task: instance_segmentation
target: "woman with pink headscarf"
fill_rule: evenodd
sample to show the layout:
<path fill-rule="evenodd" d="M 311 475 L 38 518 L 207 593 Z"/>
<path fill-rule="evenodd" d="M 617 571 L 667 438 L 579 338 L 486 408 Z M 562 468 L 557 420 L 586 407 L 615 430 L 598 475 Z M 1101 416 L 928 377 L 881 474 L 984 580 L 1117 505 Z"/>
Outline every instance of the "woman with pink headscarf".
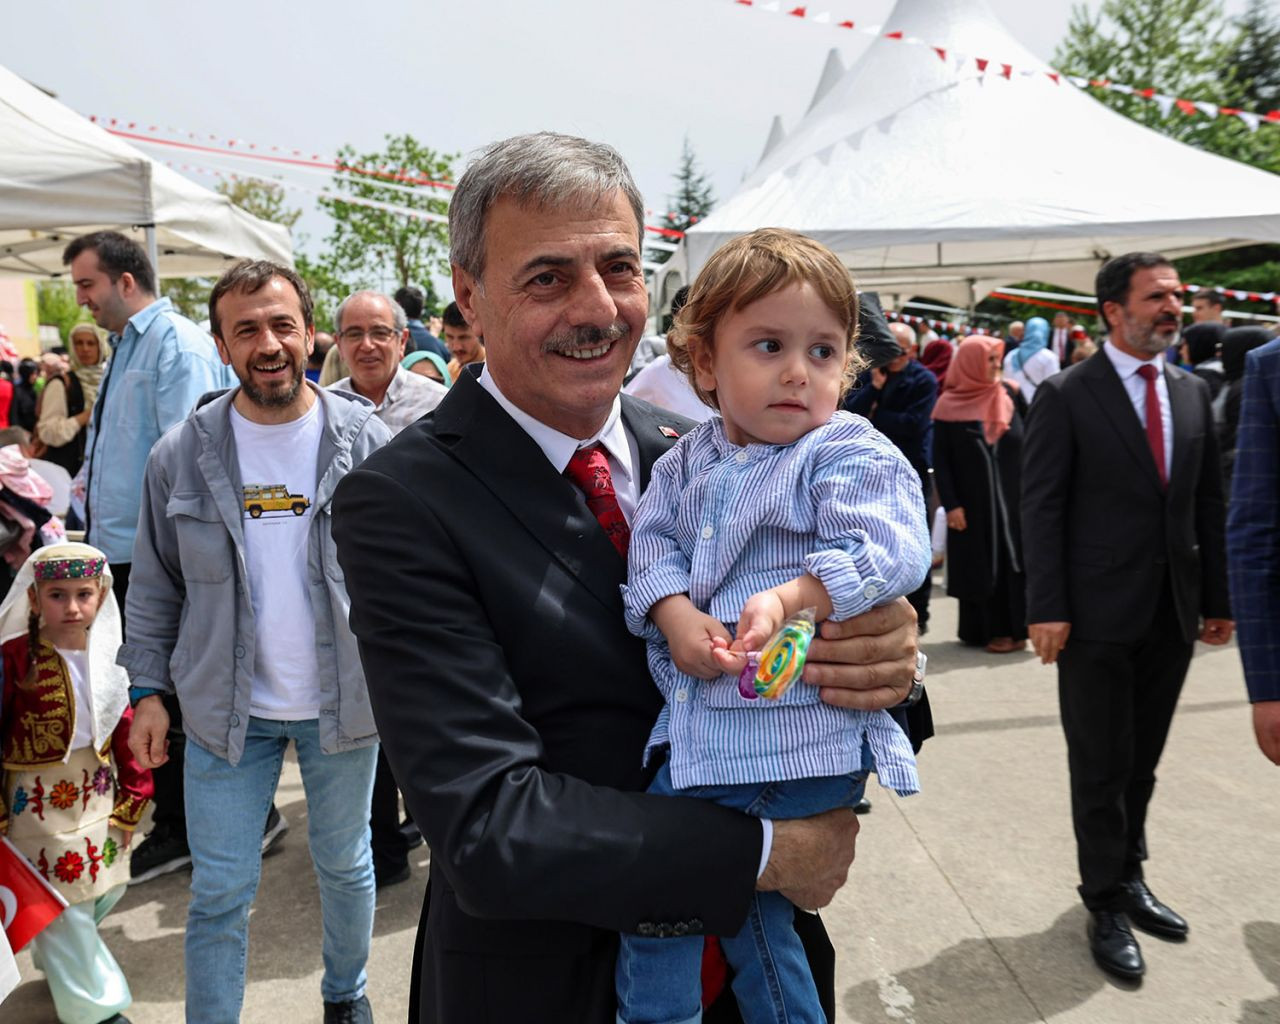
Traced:
<path fill-rule="evenodd" d="M 996 338 L 977 335 L 965 339 L 957 348 L 934 412 L 934 470 L 939 496 L 947 514 L 947 593 L 960 601 L 958 634 L 962 643 L 985 647 L 994 654 L 1023 650 L 1027 635 L 1019 508 L 1020 462 L 1025 405 L 1015 386 L 1000 380 L 1004 345 Z"/>

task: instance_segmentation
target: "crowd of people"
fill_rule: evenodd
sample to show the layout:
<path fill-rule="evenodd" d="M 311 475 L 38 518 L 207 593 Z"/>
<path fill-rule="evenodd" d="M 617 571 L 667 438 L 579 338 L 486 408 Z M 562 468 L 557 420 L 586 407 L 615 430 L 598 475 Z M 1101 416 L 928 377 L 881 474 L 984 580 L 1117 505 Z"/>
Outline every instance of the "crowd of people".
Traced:
<path fill-rule="evenodd" d="M 1275 661 L 1280 346 L 1263 327 L 1225 327 L 1214 293 L 1197 293 L 1194 325 L 1182 331 L 1182 290 L 1172 263 L 1153 252 L 1117 256 L 1098 272 L 1099 339 L 1059 315 L 953 341 L 888 320 L 830 250 L 795 232 L 764 228 L 724 245 L 680 296 L 666 338 L 640 338 L 650 309 L 642 269 L 643 203 L 626 166 L 610 147 L 544 132 L 491 145 L 460 179 L 449 210 L 455 301 L 434 318 L 420 289 L 354 292 L 336 307 L 332 334 L 318 332 L 308 286 L 286 265 L 242 260 L 215 283 L 206 331 L 172 308 L 140 246 L 114 231 L 83 235 L 64 251 L 79 301 L 93 316 L 39 362 L 0 372 L 0 525 L 11 524 L 11 583 L 0 610 L 3 681 L 0 828 L 70 905 L 33 940 L 61 1022 L 124 1022 L 129 983 L 96 930 L 127 886 L 191 865 L 184 952 L 187 1020 L 233 1022 L 241 1012 L 261 857 L 289 828 L 273 801 L 287 747 L 296 748 L 323 921 L 321 999 L 326 1023 L 372 1021 L 366 985 L 376 890 L 409 878 L 409 851 L 426 838 L 433 856 L 414 963 L 413 1021 L 820 1021 L 834 1016 L 834 956 L 817 915 L 847 877 L 868 777 L 904 796 L 929 787 L 914 759 L 933 729 L 924 688 L 933 568 L 959 603 L 959 641 L 1001 656 L 1027 649 L 1058 668 L 1088 945 L 1103 970 L 1130 979 L 1146 970 L 1132 926 L 1177 941 L 1190 926 L 1146 886 L 1144 822 L 1159 758 L 1195 643 L 1227 644 L 1237 620 L 1259 746 L 1280 765 L 1280 676 Z"/>

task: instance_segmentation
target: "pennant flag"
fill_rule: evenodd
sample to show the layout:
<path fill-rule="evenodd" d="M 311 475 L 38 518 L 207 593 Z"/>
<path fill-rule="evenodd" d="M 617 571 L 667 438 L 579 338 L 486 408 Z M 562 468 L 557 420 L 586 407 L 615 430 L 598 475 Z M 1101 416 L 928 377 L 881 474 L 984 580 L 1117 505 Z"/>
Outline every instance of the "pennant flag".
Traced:
<path fill-rule="evenodd" d="M 897 32 L 886 33 L 885 38 L 897 40 L 903 40 L 903 32 L 899 31 L 895 31 Z"/>
<path fill-rule="evenodd" d="M 945 62 L 947 58 L 947 53 L 945 48 L 934 46 L 932 48 L 942 61 Z"/>
<path fill-rule="evenodd" d="M 1219 107 L 1215 104 L 1204 101 L 1197 101 L 1194 106 L 1209 117 L 1217 117 L 1219 113 Z"/>
<path fill-rule="evenodd" d="M 1135 90 L 1135 94 L 1149 100 L 1153 99 L 1155 97 L 1156 93 L 1154 88 L 1147 88 L 1139 90 Z"/>
<path fill-rule="evenodd" d="M 1176 99 L 1173 104 L 1183 113 L 1189 116 L 1194 116 L 1197 112 L 1197 105 L 1185 99 Z"/>
<path fill-rule="evenodd" d="M 1240 111 L 1237 116 L 1248 125 L 1251 131 L 1257 131 L 1261 120 L 1259 115 L 1255 113 L 1244 111 Z"/>
<path fill-rule="evenodd" d="M 1001 75 L 1008 80 L 1011 80 L 1012 70 L 1012 65 L 1001 63 Z"/>
<path fill-rule="evenodd" d="M 1175 102 L 1175 98 L 1159 94 L 1156 94 L 1153 98 L 1160 110 L 1162 116 L 1168 117 Z"/>
<path fill-rule="evenodd" d="M 65 909 L 67 902 L 5 837 L 0 836 L 0 918 L 10 945 L 15 952 L 21 950 Z"/>
<path fill-rule="evenodd" d="M 837 27 L 849 29 L 853 29 L 855 26 L 853 21 L 843 21 L 838 23 Z"/>
<path fill-rule="evenodd" d="M 989 64 L 989 60 L 982 58 L 976 58 L 976 64 L 979 71 L 985 73 L 986 70 Z"/>
<path fill-rule="evenodd" d="M 1060 73 L 1049 71 L 1051 72 L 1046 72 L 1047 76 L 1053 81 L 1056 86 L 1061 84 Z"/>
<path fill-rule="evenodd" d="M 1280 123 L 1280 110 L 1271 110 L 1264 117 L 1265 120 L 1274 123 Z"/>
<path fill-rule="evenodd" d="M 806 7 L 800 6 L 788 11 L 789 15 L 800 18 L 804 18 L 806 14 Z"/>

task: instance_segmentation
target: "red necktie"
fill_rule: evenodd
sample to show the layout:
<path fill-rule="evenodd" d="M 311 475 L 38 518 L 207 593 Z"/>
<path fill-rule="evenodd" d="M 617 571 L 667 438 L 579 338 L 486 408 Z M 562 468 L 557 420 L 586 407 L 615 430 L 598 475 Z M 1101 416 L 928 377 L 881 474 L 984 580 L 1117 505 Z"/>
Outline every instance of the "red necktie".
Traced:
<path fill-rule="evenodd" d="M 1155 366 L 1148 364 L 1140 367 L 1137 372 L 1146 380 L 1146 391 L 1145 414 L 1147 439 L 1156 465 L 1162 486 L 1167 487 L 1168 480 L 1165 459 L 1165 451 L 1161 410 L 1156 388 L 1156 381 L 1159 371 Z"/>
<path fill-rule="evenodd" d="M 630 539 L 630 530 L 617 499 L 606 455 L 599 443 L 576 451 L 565 470 L 566 476 L 584 492 L 587 506 L 625 561 Z"/>

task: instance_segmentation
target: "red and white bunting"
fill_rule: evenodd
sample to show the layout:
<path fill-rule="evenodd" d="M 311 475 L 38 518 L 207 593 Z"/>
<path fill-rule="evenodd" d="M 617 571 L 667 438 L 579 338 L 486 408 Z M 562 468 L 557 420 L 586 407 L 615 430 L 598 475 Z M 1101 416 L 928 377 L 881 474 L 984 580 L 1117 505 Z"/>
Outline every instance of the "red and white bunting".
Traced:
<path fill-rule="evenodd" d="M 730 0 L 734 5 L 768 13 L 783 15 L 926 48 L 933 51 L 945 64 L 950 56 L 955 62 L 958 70 L 972 63 L 980 75 L 991 73 L 1012 82 L 1015 72 L 1022 79 L 1035 79 L 1042 74 L 1058 86 L 1067 81 L 1079 88 L 1118 92 L 1155 103 L 1165 115 L 1175 109 L 1187 117 L 1236 117 L 1255 132 L 1263 124 L 1280 125 L 1280 109 L 1262 113 L 1217 105 L 1210 102 L 1185 99 L 1160 92 L 1153 88 L 1139 88 L 1106 80 L 1067 75 L 1055 70 L 1025 69 L 984 56 L 973 56 L 957 53 L 953 49 L 897 31 L 885 33 L 882 25 L 860 25 L 851 20 L 841 20 L 830 11 L 817 11 L 807 6 L 789 7 L 775 0 Z"/>
<path fill-rule="evenodd" d="M 1188 284 L 1183 284 L 1183 290 L 1191 295 L 1201 291 L 1216 292 L 1223 296 L 1242 301 L 1248 301 L 1258 303 L 1280 303 L 1280 294 L 1274 291 L 1264 292 L 1253 292 L 1244 290 Z"/>

